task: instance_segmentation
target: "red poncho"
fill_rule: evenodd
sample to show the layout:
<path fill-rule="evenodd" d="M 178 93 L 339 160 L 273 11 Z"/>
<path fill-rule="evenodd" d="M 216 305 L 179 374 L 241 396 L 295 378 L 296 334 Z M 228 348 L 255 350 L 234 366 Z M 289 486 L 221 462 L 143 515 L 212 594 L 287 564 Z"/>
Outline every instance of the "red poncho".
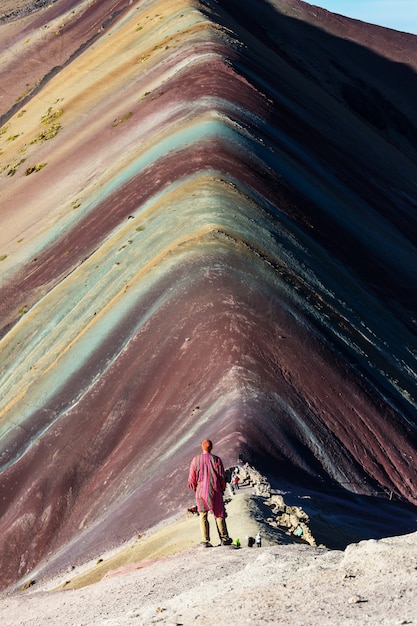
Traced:
<path fill-rule="evenodd" d="M 223 498 L 223 494 L 226 485 L 225 474 L 223 464 L 220 458 L 210 453 L 203 453 L 193 458 L 190 467 L 188 482 L 188 488 L 193 489 L 196 493 L 196 503 L 199 512 L 208 511 L 212 511 L 215 517 L 225 517 L 225 512 Z"/>

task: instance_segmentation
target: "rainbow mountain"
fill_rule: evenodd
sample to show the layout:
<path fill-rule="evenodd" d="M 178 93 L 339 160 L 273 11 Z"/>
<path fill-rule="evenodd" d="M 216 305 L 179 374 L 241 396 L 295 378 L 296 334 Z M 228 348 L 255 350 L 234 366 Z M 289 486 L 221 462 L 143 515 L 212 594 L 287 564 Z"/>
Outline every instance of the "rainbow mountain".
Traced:
<path fill-rule="evenodd" d="M 0 587 L 5 589 L 37 571 L 44 574 L 88 558 L 185 509 L 193 499 L 186 487 L 189 462 L 207 436 L 228 467 L 240 457 L 265 473 L 273 484 L 313 491 L 331 506 L 346 501 L 350 517 L 359 519 L 350 539 L 415 529 L 417 497 L 416 329 L 417 207 L 417 37 L 338 16 L 298 0 L 61 0 L 48 2 L 6 1 L 0 12 L 0 538 Z M 322 527 L 322 542 L 332 542 Z"/>

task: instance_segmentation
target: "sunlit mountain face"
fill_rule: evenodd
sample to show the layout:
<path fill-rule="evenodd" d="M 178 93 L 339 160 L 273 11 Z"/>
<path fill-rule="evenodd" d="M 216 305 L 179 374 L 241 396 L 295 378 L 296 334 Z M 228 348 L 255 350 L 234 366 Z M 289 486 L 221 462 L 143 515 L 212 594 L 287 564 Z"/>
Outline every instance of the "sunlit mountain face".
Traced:
<path fill-rule="evenodd" d="M 416 37 L 350 20 L 295 0 L 59 0 L 47 3 L 5 1 L 0 12 L 0 461 L 0 588 L 5 588 L 31 575 L 46 574 L 90 558 L 188 507 L 193 498 L 186 488 L 189 461 L 207 436 L 228 467 L 240 456 L 266 474 L 275 488 L 310 494 L 315 507 L 325 503 L 327 522 L 316 527 L 324 545 L 415 530 L 417 517 L 416 416 L 417 120 Z"/>

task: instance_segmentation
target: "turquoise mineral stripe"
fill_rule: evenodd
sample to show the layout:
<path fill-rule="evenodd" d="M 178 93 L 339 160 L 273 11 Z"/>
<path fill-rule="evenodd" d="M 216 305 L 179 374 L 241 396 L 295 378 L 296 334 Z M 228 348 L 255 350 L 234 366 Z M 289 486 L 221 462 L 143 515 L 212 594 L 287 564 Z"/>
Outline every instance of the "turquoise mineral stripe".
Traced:
<path fill-rule="evenodd" d="M 249 139 L 243 136 L 236 127 L 233 127 L 233 122 L 225 117 L 224 119 L 208 120 L 199 121 L 169 135 L 163 138 L 144 152 L 143 154 L 124 169 L 119 175 L 104 185 L 96 201 L 101 202 L 104 198 L 113 193 L 141 171 L 144 170 L 158 160 L 170 153 L 178 152 L 189 146 L 209 139 L 220 138 L 227 142 L 231 142 L 242 147 L 246 147 L 249 151 L 253 146 Z"/>

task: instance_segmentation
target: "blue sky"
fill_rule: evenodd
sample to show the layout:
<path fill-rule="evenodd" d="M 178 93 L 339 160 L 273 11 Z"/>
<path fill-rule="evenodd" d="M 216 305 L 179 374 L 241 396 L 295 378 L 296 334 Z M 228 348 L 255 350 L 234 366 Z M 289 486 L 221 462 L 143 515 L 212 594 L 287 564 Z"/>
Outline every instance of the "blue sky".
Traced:
<path fill-rule="evenodd" d="M 417 0 L 306 0 L 310 4 L 325 8 L 329 11 L 371 23 L 410 33 L 417 34 Z"/>

